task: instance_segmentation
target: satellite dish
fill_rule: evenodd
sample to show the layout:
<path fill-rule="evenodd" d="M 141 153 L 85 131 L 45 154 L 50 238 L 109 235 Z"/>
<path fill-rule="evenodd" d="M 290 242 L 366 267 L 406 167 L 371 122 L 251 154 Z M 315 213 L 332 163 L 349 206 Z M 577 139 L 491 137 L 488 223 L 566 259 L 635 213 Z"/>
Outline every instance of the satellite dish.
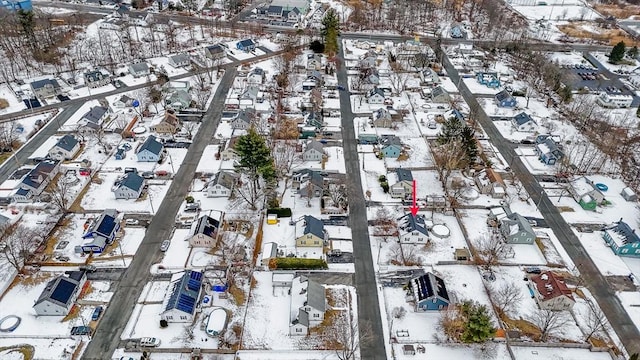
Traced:
<path fill-rule="evenodd" d="M 140 106 L 140 102 L 137 100 L 133 100 L 132 105 L 134 107 L 138 107 Z"/>

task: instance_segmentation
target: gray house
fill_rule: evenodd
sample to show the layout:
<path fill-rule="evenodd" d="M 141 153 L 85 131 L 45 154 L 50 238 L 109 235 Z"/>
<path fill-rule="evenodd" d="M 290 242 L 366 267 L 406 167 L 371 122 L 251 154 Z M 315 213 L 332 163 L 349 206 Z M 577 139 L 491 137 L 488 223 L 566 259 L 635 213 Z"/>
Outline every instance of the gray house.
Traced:
<path fill-rule="evenodd" d="M 112 189 L 116 199 L 138 199 L 144 188 L 144 178 L 134 172 L 129 172 L 120 180 L 115 183 Z"/>
<path fill-rule="evenodd" d="M 51 79 L 47 78 L 47 79 L 38 80 L 31 83 L 30 82 L 30 86 L 33 92 L 36 97 L 42 99 L 52 97 L 61 93 L 61 87 L 56 79 Z"/>
<path fill-rule="evenodd" d="M 145 62 L 141 62 L 139 63 L 135 63 L 130 65 L 129 67 L 129 71 L 131 75 L 135 78 L 146 76 L 150 74 L 150 69 L 147 63 Z"/>
<path fill-rule="evenodd" d="M 435 103 L 448 103 L 451 101 L 451 97 L 447 91 L 441 86 L 437 86 L 431 90 L 431 101 Z"/>
<path fill-rule="evenodd" d="M 207 189 L 207 197 L 227 197 L 227 198 L 231 196 L 239 181 L 241 175 L 234 173 L 236 172 L 222 170 L 222 171 L 217 172 L 212 181 L 208 184 Z"/>
<path fill-rule="evenodd" d="M 58 140 L 58 142 L 48 151 L 48 156 L 53 159 L 61 161 L 64 160 L 69 160 L 73 158 L 80 149 L 80 143 L 73 135 L 67 134 Z"/>
<path fill-rule="evenodd" d="M 253 120 L 258 116 L 254 109 L 245 109 L 240 111 L 236 117 L 231 121 L 231 125 L 233 129 L 241 130 L 245 130 L 249 128 Z"/>
<path fill-rule="evenodd" d="M 381 127 L 388 128 L 392 127 L 393 123 L 393 121 L 391 113 L 385 108 L 381 107 L 373 113 L 373 125 L 376 127 Z"/>
<path fill-rule="evenodd" d="M 92 129 L 97 129 L 101 128 L 103 123 L 107 118 L 109 114 L 109 109 L 105 107 L 99 106 L 93 106 L 88 112 L 83 115 L 81 119 L 81 123 L 87 128 Z"/>
<path fill-rule="evenodd" d="M 168 61 L 171 66 L 175 68 L 179 68 L 189 66 L 191 62 L 190 56 L 188 54 L 182 53 L 181 54 L 177 54 L 169 57 L 169 61 Z"/>
<path fill-rule="evenodd" d="M 515 212 L 508 215 L 500 220 L 500 230 L 504 238 L 506 243 L 515 244 L 533 244 L 536 238 L 536 235 L 528 220 L 521 215 Z"/>
<path fill-rule="evenodd" d="M 220 44 L 216 44 L 216 45 L 209 46 L 205 48 L 205 54 L 207 58 L 214 60 L 221 59 L 225 57 L 226 56 L 226 52 L 224 48 Z"/>
<path fill-rule="evenodd" d="M 391 197 L 404 199 L 412 195 L 413 185 L 413 178 L 411 170 L 401 168 L 397 168 L 396 171 L 398 181 L 390 187 L 389 192 Z"/>
<path fill-rule="evenodd" d="M 326 291 L 324 286 L 305 277 L 301 276 L 292 280 L 291 290 L 290 335 L 295 336 L 304 336 L 308 335 L 309 328 L 320 325 L 324 319 L 325 313 L 328 308 L 326 297 Z"/>
<path fill-rule="evenodd" d="M 162 157 L 162 152 L 164 147 L 163 144 L 156 140 L 156 136 L 150 135 L 140 147 L 136 154 L 138 161 L 143 162 L 155 162 L 159 161 Z"/>
<path fill-rule="evenodd" d="M 305 161 L 321 161 L 324 156 L 324 146 L 320 141 L 312 140 L 307 143 L 306 148 L 302 155 L 302 159 Z"/>
<path fill-rule="evenodd" d="M 48 282 L 45 288 L 33 306 L 35 311 L 38 316 L 66 316 L 72 307 L 86 280 L 86 276 L 84 271 L 71 271 L 68 276 L 61 275 Z"/>

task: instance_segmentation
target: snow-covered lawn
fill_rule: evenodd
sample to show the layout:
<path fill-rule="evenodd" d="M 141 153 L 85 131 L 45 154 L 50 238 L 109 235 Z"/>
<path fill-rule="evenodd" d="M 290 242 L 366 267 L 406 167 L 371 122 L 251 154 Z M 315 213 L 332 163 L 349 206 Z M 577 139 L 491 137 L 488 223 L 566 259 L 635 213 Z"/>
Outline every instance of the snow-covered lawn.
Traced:
<path fill-rule="evenodd" d="M 601 18 L 601 16 L 591 8 L 579 3 L 573 4 L 555 4 L 547 6 L 536 6 L 535 2 L 529 0 L 529 4 L 523 5 L 511 5 L 512 8 L 530 20 L 537 20 L 541 19 L 554 20 L 595 20 Z"/>
<path fill-rule="evenodd" d="M 625 60 L 631 61 L 636 64 L 626 65 L 618 65 L 609 63 L 607 53 L 599 52 L 594 52 L 590 54 L 595 57 L 601 65 L 608 69 L 610 71 L 620 70 L 631 71 L 637 68 L 640 64 L 638 61 L 625 58 Z"/>
<path fill-rule="evenodd" d="M 81 206 L 86 210 L 100 210 L 116 208 L 123 212 L 140 212 L 155 213 L 160 205 L 169 188 L 171 181 L 159 180 L 152 180 L 147 182 L 148 188 L 146 192 L 142 194 L 140 198 L 127 200 L 121 199 L 116 199 L 111 190 L 114 183 L 118 177 L 123 175 L 120 173 L 101 173 L 98 175 L 101 180 L 101 184 L 92 183 L 88 191 L 82 199 Z M 144 170 L 138 168 L 139 172 Z M 147 163 L 151 165 L 156 163 Z"/>
<path fill-rule="evenodd" d="M 606 276 L 613 275 L 618 275 L 625 276 L 630 274 L 631 272 L 629 268 L 622 258 L 614 254 L 610 247 L 606 244 L 599 231 L 592 233 L 583 233 L 574 231 L 576 235 L 594 263 L 601 273 Z"/>

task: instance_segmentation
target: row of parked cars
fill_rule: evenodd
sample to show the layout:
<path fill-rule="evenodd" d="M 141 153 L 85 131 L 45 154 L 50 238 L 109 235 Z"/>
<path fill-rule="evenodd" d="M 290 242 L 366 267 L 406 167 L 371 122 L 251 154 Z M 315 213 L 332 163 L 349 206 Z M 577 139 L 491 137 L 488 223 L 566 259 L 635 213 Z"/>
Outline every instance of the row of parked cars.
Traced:
<path fill-rule="evenodd" d="M 594 72 L 579 72 L 578 75 L 584 80 L 595 80 L 597 77 L 598 76 L 598 72 L 592 71 Z"/>
<path fill-rule="evenodd" d="M 571 69 L 590 70 L 597 70 L 597 68 L 592 66 L 593 65 L 585 64 L 568 64 L 564 65 L 560 65 L 561 68 Z"/>

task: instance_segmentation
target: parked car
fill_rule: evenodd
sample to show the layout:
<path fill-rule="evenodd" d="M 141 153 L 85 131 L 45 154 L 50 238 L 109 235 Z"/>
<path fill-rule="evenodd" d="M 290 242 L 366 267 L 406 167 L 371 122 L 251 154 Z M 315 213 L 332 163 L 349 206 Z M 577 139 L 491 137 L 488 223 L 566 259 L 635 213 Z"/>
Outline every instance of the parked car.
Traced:
<path fill-rule="evenodd" d="M 345 86 L 341 85 L 338 85 L 337 88 L 339 91 L 346 91 L 346 90 Z"/>
<path fill-rule="evenodd" d="M 86 326 L 76 326 L 71 328 L 71 335 L 89 335 L 92 333 L 92 329 L 90 327 Z"/>
<path fill-rule="evenodd" d="M 145 347 L 155 347 L 159 346 L 160 343 L 160 339 L 153 337 L 144 337 L 140 339 L 140 346 Z"/>
<path fill-rule="evenodd" d="M 153 179 L 154 177 L 155 176 L 153 171 L 146 171 L 142 173 L 141 176 L 146 179 Z"/>
<path fill-rule="evenodd" d="M 138 173 L 138 172 L 137 168 L 130 167 L 126 167 L 125 166 L 124 171 L 125 174 L 130 173 Z"/>
<path fill-rule="evenodd" d="M 95 272 L 97 269 L 95 265 L 81 265 L 80 267 L 79 265 L 79 270 L 89 272 Z"/>
<path fill-rule="evenodd" d="M 104 310 L 102 306 L 97 306 L 94 310 L 92 314 L 91 319 L 93 321 L 97 321 L 100 317 L 103 311 Z"/>
<path fill-rule="evenodd" d="M 135 219 L 126 219 L 125 221 L 125 225 L 137 225 L 139 224 L 139 220 Z"/>
<path fill-rule="evenodd" d="M 541 274 L 542 270 L 538 267 L 527 267 L 524 269 L 526 273 L 533 274 Z"/>
<path fill-rule="evenodd" d="M 161 244 L 160 249 L 162 252 L 166 252 L 168 249 L 170 245 L 170 240 L 164 240 Z"/>

